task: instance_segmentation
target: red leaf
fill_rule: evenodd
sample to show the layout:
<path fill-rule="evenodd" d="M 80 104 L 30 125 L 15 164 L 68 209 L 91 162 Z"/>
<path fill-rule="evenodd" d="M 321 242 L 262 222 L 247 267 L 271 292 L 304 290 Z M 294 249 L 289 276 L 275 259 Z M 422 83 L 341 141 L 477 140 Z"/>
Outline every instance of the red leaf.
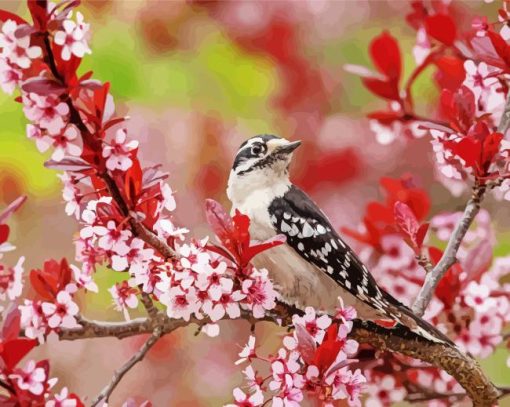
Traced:
<path fill-rule="evenodd" d="M 425 223 L 421 225 L 420 226 L 416 234 L 416 243 L 419 248 L 421 248 L 426 235 L 430 225 L 429 223 Z"/>
<path fill-rule="evenodd" d="M 410 242 L 412 247 L 415 249 L 419 248 L 416 241 L 416 236 L 420 226 L 414 214 L 407 204 L 397 201 L 394 206 L 394 213 L 395 221 L 398 226 Z"/>
<path fill-rule="evenodd" d="M 6 10 L 1 10 L 0 8 L 0 22 L 5 22 L 8 20 L 12 20 L 18 24 L 18 25 L 23 24 L 28 24 L 28 22 L 19 16 Z"/>
<path fill-rule="evenodd" d="M 236 209 L 234 217 L 231 218 L 219 203 L 210 199 L 206 199 L 206 219 L 225 249 L 231 255 L 226 257 L 230 259 L 235 259 L 236 264 L 242 268 L 246 267 L 252 258 L 261 252 L 281 244 L 285 241 L 280 235 L 263 242 L 251 242 L 249 231 L 250 221 L 249 216 L 242 214 Z M 217 249 L 212 251 L 220 252 Z"/>
<path fill-rule="evenodd" d="M 255 244 L 247 248 L 244 252 L 243 256 L 243 260 L 247 263 L 254 257 L 258 254 L 264 251 L 277 246 L 284 244 L 286 241 L 286 237 L 283 235 L 278 235 L 274 237 L 259 244 Z"/>
<path fill-rule="evenodd" d="M 501 36 L 501 35 L 493 31 L 487 31 L 487 35 L 494 49 L 500 58 L 501 58 L 508 68 L 510 67 L 510 46 L 506 42 Z"/>
<path fill-rule="evenodd" d="M 465 86 L 461 86 L 455 93 L 447 89 L 443 89 L 440 99 L 441 105 L 443 112 L 447 117 L 452 127 L 457 131 L 466 134 L 474 121 L 476 110 L 475 96 L 471 90 Z"/>
<path fill-rule="evenodd" d="M 7 241 L 9 234 L 9 226 L 5 224 L 0 224 L 0 245 Z"/>
<path fill-rule="evenodd" d="M 454 303 L 461 289 L 460 276 L 462 272 L 462 267 L 458 264 L 454 264 L 445 274 L 436 287 L 435 292 L 436 297 L 443 303 L 446 309 L 450 309 Z M 434 265 L 437 264 L 441 258 L 443 253 L 440 249 L 433 247 L 429 247 L 429 255 Z"/>
<path fill-rule="evenodd" d="M 380 79 L 372 78 L 362 78 L 362 81 L 366 88 L 376 95 L 386 99 L 393 100 L 400 100 L 399 90 L 397 84 L 391 81 L 385 81 Z"/>
<path fill-rule="evenodd" d="M 127 200 L 134 208 L 142 191 L 142 172 L 141 168 L 140 163 L 136 156 L 132 154 L 132 164 L 125 174 L 124 189 Z"/>
<path fill-rule="evenodd" d="M 46 31 L 47 21 L 48 23 L 47 0 L 28 0 L 27 3 L 28 7 L 34 23 L 34 26 L 40 30 L 41 32 Z"/>
<path fill-rule="evenodd" d="M 2 330 L 2 340 L 7 341 L 15 339 L 19 337 L 20 329 L 20 322 L 21 314 L 18 308 L 15 305 L 7 314 L 4 319 Z"/>
<path fill-rule="evenodd" d="M 13 213 L 26 201 L 27 197 L 25 196 L 20 196 L 10 204 L 1 212 L 0 213 L 0 224 L 3 224 L 7 219 Z"/>
<path fill-rule="evenodd" d="M 452 46 L 456 38 L 456 26 L 454 20 L 450 16 L 443 14 L 434 14 L 436 15 L 428 16 L 425 20 L 425 27 L 427 32 L 430 36 L 448 46 Z"/>
<path fill-rule="evenodd" d="M 390 79 L 393 84 L 398 84 L 401 74 L 402 64 L 400 51 L 397 40 L 387 32 L 384 32 L 377 37 L 373 39 L 370 45 L 369 51 L 374 64 L 378 70 Z"/>
<path fill-rule="evenodd" d="M 23 338 L 17 338 L 3 343 L 3 350 L 0 354 L 8 370 L 12 370 L 16 366 L 18 362 L 26 356 L 37 344 L 37 340 L 33 339 Z"/>
<path fill-rule="evenodd" d="M 65 258 L 63 258 L 60 263 L 52 259 L 45 261 L 42 270 L 36 269 L 31 270 L 29 278 L 32 286 L 37 293 L 45 300 L 54 301 L 55 298 L 58 292 L 64 289 L 71 280 L 71 270 Z"/>
<path fill-rule="evenodd" d="M 465 78 L 466 74 L 464 67 L 464 60 L 454 56 L 449 55 L 445 55 L 434 59 L 434 64 L 437 66 L 438 70 L 435 76 L 435 80 L 437 81 L 441 88 L 445 88 L 453 91 L 459 88 L 462 84 Z"/>
<path fill-rule="evenodd" d="M 312 364 L 316 365 L 321 373 L 326 372 L 331 365 L 335 362 L 337 356 L 343 345 L 343 341 L 338 339 L 338 325 L 334 322 L 328 329 L 322 343 L 316 350 L 314 359 Z"/>

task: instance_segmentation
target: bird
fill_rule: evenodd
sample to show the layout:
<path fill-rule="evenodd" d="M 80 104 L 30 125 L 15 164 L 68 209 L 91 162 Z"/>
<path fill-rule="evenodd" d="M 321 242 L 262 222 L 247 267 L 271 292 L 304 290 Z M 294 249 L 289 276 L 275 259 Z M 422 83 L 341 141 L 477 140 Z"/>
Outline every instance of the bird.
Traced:
<path fill-rule="evenodd" d="M 381 326 L 391 329 L 401 327 L 430 342 L 453 345 L 449 338 L 429 323 L 416 315 L 408 308 L 379 286 L 369 270 L 336 231 L 326 215 L 310 197 L 290 181 L 289 168 L 295 150 L 301 145 L 301 141 L 291 141 L 275 135 L 261 134 L 250 138 L 241 144 L 235 157 L 229 176 L 226 193 L 232 205 L 232 214 L 237 210 L 250 218 L 250 235 L 253 240 L 266 240 L 282 234 L 286 237 L 285 243 L 258 254 L 252 261 L 254 267 L 267 269 L 277 291 L 285 303 L 301 308 L 308 306 L 330 313 L 338 306 L 339 296 L 345 306 L 353 306 L 361 320 L 374 321 Z"/>

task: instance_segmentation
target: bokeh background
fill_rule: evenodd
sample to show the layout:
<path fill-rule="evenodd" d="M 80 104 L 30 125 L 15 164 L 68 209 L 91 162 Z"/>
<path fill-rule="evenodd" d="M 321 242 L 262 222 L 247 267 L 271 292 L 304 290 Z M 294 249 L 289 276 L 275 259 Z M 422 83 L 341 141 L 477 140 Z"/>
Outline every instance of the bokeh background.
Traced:
<path fill-rule="evenodd" d="M 258 133 L 273 133 L 305 142 L 297 153 L 292 171 L 295 182 L 309 192 L 337 226 L 357 227 L 367 202 L 381 198 L 378 178 L 412 173 L 433 198 L 432 214 L 462 208 L 465 197 L 454 198 L 433 179 L 431 147 L 426 139 L 396 142 L 387 147 L 377 144 L 364 115 L 382 105 L 364 89 L 359 80 L 342 70 L 345 63 L 368 64 L 367 49 L 369 40 L 386 28 L 400 40 L 408 73 L 414 62 L 410 51 L 416 38 L 403 19 L 411 7 L 404 1 L 355 1 L 234 2 L 118 1 L 84 1 L 81 10 L 92 27 L 92 55 L 85 58 L 80 71 L 93 70 L 97 79 L 110 82 L 118 111 L 131 116 L 128 126 L 131 137 L 140 140 L 141 159 L 145 165 L 160 163 L 170 172 L 170 181 L 177 198 L 176 222 L 192 229 L 193 236 L 209 235 L 203 211 L 204 198 L 212 197 L 227 205 L 224 189 L 234 153 L 243 140 Z M 250 333 L 246 321 L 221 323 L 222 335 L 213 339 L 196 334 L 193 326 L 162 339 L 143 362 L 130 371 L 112 396 L 111 406 L 118 406 L 130 396 L 138 400 L 150 399 L 156 406 L 219 406 L 231 399 L 231 389 L 241 383 L 240 370 L 232 363 Z M 14 255 L 26 255 L 26 270 L 39 267 L 45 259 L 66 257 L 74 260 L 73 237 L 78 229 L 74 219 L 65 216 L 60 183 L 55 172 L 42 168 L 45 158 L 25 136 L 25 121 L 20 106 L 3 93 L 0 97 L 0 207 L 22 194 L 28 194 L 29 200 L 10 222 L 13 228 L 12 241 L 18 248 Z M 52 375 L 81 396 L 94 397 L 110 378 L 114 368 L 120 366 L 143 341 L 142 337 L 123 340 L 101 339 L 62 343 L 54 340 L 33 352 L 52 359 Z M 123 316 L 114 310 L 107 288 L 124 276 L 102 270 L 96 276 L 102 293 L 82 295 L 80 304 L 85 317 L 117 321 Z M 497 256 L 510 254 L 509 205 L 489 199 L 487 205 L 493 215 L 498 235 Z M 423 112 L 434 108 L 438 92 L 431 84 L 432 70 L 416 83 L 415 98 Z M 507 350 L 502 349 L 483 363 L 497 384 L 510 384 L 510 373 L 505 364 Z M 276 350 L 275 327 L 260 322 L 255 330 L 260 343 L 267 352 Z M 497 5 L 465 1 L 461 6 L 495 18 Z M 26 16 L 24 2 L 0 1 L 0 6 Z"/>

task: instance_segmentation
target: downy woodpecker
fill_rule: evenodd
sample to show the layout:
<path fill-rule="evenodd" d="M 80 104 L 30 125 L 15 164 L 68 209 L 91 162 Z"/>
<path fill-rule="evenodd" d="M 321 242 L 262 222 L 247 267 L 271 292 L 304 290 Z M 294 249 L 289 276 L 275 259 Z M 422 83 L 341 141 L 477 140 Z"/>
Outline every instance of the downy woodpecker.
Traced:
<path fill-rule="evenodd" d="M 279 234 L 285 235 L 287 240 L 285 244 L 266 251 L 255 257 L 253 262 L 256 267 L 263 267 L 268 270 L 277 290 L 285 302 L 299 307 L 310 306 L 326 311 L 332 311 L 338 304 L 338 296 L 342 299 L 344 304 L 353 306 L 361 319 L 386 322 L 383 326 L 401 325 L 429 341 L 452 344 L 450 340 L 434 327 L 414 314 L 406 307 L 377 285 L 375 280 L 366 267 L 337 233 L 326 216 L 307 194 L 291 183 L 289 176 L 289 166 L 293 152 L 301 143 L 297 141 L 292 142 L 273 135 L 260 135 L 249 139 L 241 145 L 235 158 L 228 182 L 227 194 L 232 204 L 232 211 L 237 209 L 251 218 L 250 232 L 253 239 L 264 240 Z"/>

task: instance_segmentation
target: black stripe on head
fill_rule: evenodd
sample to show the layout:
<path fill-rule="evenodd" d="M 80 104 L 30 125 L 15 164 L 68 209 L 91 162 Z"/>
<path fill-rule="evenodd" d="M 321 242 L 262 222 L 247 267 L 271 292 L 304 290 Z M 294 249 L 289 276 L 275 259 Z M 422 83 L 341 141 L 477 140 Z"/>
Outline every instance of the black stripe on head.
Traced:
<path fill-rule="evenodd" d="M 243 162 L 249 159 L 257 158 L 261 158 L 266 154 L 267 150 L 267 141 L 274 139 L 279 139 L 280 137 L 273 135 L 264 134 L 252 137 L 243 142 L 240 146 L 232 167 L 234 170 Z M 256 152 L 260 149 L 260 153 Z"/>

